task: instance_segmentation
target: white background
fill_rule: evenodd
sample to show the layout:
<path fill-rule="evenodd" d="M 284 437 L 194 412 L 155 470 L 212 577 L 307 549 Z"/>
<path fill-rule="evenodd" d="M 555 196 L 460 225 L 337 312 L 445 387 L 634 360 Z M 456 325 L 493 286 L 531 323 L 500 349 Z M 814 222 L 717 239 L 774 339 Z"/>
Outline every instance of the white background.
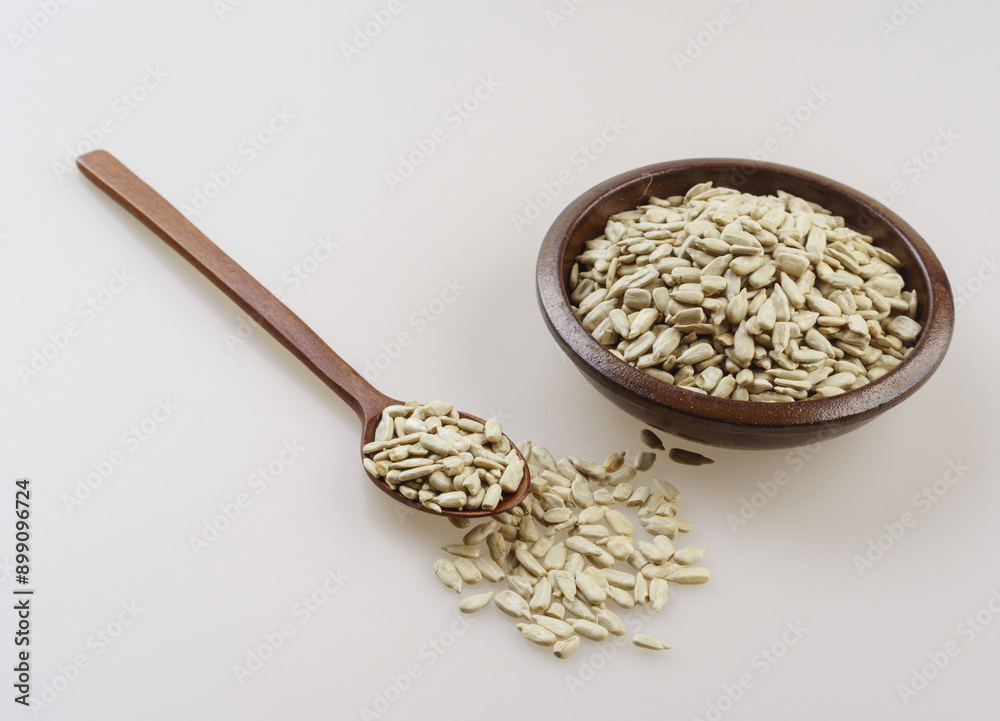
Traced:
<path fill-rule="evenodd" d="M 529 3 L 408 2 L 358 54 L 343 48 L 385 3 L 284 3 L 247 0 L 225 13 L 209 0 L 162 3 L 15 0 L 2 13 L 0 228 L 0 390 L 0 595 L 1 718 L 32 717 L 12 702 L 14 478 L 32 478 L 33 694 L 50 702 L 38 715 L 50 719 L 240 719 L 602 717 L 766 719 L 919 719 L 992 717 L 1000 697 L 997 686 L 1000 551 L 995 539 L 997 386 L 989 371 L 997 352 L 994 210 L 998 193 L 997 6 L 967 1 L 612 3 Z M 934 378 L 912 399 L 851 436 L 825 443 L 806 463 L 786 453 L 707 450 L 716 464 L 691 470 L 660 458 L 653 470 L 676 484 L 713 577 L 708 586 L 684 588 L 642 629 L 674 645 L 658 656 L 623 644 L 586 645 L 568 662 L 526 643 L 494 608 L 454 626 L 458 599 L 431 575 L 437 547 L 462 535 L 445 522 L 401 510 L 370 486 L 357 462 L 358 424 L 351 411 L 260 329 L 248 335 L 237 307 L 71 167 L 89 137 L 116 155 L 173 203 L 191 205 L 198 190 L 216 195 L 193 221 L 359 369 L 406 331 L 410 344 L 376 378 L 379 388 L 396 397 L 444 398 L 480 416 L 498 412 L 511 436 L 546 444 L 557 454 L 602 459 L 612 449 L 637 450 L 640 424 L 600 398 L 561 354 L 545 329 L 534 299 L 534 260 L 545 230 L 569 199 L 611 175 L 651 162 L 702 156 L 762 157 L 819 172 L 886 200 L 933 245 L 960 297 L 952 349 Z M 235 669 L 286 622 L 294 632 L 256 672 L 239 679 Z M 437 127 L 446 139 L 401 183 L 386 178 Z M 191 542 L 242 493 L 251 501 L 224 531 L 197 552 Z M 277 112 L 294 116 L 254 158 L 239 150 Z M 269 485 L 253 477 L 293 441 L 303 448 Z M 78 485 L 116 451 L 123 461 L 78 504 Z M 497 86 L 458 124 L 448 110 L 476 90 L 483 78 Z M 329 571 L 346 580 L 305 618 L 299 600 L 321 589 Z M 85 311 L 118 271 L 133 279 L 96 314 Z M 527 225 L 515 222 L 546 184 L 560 196 Z M 128 438 L 161 402 L 175 407 L 141 443 Z M 781 470 L 791 478 L 752 513 L 744 503 Z M 957 654 L 923 686 L 914 676 L 950 643 Z M 209 184 L 233 160 L 241 170 L 217 195 Z M 47 347 L 71 321 L 79 330 L 63 348 Z M 609 120 L 625 127 L 609 144 L 596 141 Z M 897 540 L 885 534 L 907 512 L 914 521 Z M 453 304 L 432 303 L 450 283 L 462 291 Z M 887 550 L 859 570 L 858 560 L 880 541 Z M 314 270 L 297 288 L 290 281 L 296 265 Z M 967 467 L 951 486 L 943 481 L 950 464 Z M 771 646 L 784 655 L 773 665 L 759 654 Z M 980 612 L 980 631 L 962 624 Z M 584 162 L 579 147 L 601 150 Z"/>

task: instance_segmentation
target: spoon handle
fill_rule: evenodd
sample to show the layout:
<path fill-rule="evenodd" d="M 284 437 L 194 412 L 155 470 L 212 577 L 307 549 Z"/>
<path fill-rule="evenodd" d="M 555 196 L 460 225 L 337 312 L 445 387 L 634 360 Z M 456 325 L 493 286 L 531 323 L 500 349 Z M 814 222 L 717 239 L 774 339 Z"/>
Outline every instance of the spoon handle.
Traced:
<path fill-rule="evenodd" d="M 376 389 L 336 353 L 296 315 L 202 233 L 180 212 L 112 155 L 104 150 L 96 150 L 80 156 L 76 162 L 82 172 L 106 193 L 130 212 L 185 258 L 303 363 L 350 406 L 363 423 L 393 401 Z"/>

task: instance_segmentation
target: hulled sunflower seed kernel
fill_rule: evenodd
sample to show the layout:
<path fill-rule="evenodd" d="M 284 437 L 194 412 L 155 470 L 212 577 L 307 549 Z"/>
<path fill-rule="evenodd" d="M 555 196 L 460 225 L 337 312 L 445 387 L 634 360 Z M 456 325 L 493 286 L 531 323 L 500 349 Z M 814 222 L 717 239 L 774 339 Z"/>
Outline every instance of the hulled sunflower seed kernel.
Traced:
<path fill-rule="evenodd" d="M 532 617 L 530 609 L 526 600 L 511 590 L 505 590 L 497 594 L 494 598 L 494 604 L 504 613 L 514 618 L 523 618 L 530 621 Z"/>
<path fill-rule="evenodd" d="M 535 614 L 533 618 L 534 623 L 550 631 L 559 639 L 565 639 L 571 637 L 574 632 L 573 627 L 567 622 L 551 616 Z"/>
<path fill-rule="evenodd" d="M 671 647 L 660 640 L 654 637 L 643 634 L 634 634 L 632 638 L 632 643 L 638 647 L 650 650 L 669 650 Z"/>
<path fill-rule="evenodd" d="M 656 454 L 648 451 L 642 451 L 637 453 L 632 465 L 637 471 L 647 471 L 654 465 L 656 458 Z"/>
<path fill-rule="evenodd" d="M 560 640 L 555 643 L 553 652 L 556 657 L 560 659 L 566 659 L 573 655 L 579 647 L 581 642 L 580 637 L 575 635 L 566 639 Z"/>
<path fill-rule="evenodd" d="M 449 544 L 441 547 L 441 550 L 453 555 L 471 559 L 479 556 L 479 550 L 475 545 L 455 544 Z"/>
<path fill-rule="evenodd" d="M 683 566 L 690 566 L 699 563 L 706 553 L 705 549 L 690 547 L 685 547 L 677 550 L 673 555 L 672 560 L 676 563 Z"/>
<path fill-rule="evenodd" d="M 461 593 L 462 585 L 462 579 L 453 562 L 447 559 L 441 558 L 434 562 L 433 570 L 443 585 L 457 593 Z"/>
<path fill-rule="evenodd" d="M 488 606 L 494 595 L 493 591 L 468 596 L 459 603 L 459 609 L 462 613 L 469 614 L 474 613 Z"/>
<path fill-rule="evenodd" d="M 474 585 L 479 583 L 483 577 L 481 573 L 470 558 L 459 558 L 454 561 L 455 567 L 464 582 L 469 585 Z"/>
<path fill-rule="evenodd" d="M 596 612 L 597 623 L 608 631 L 611 635 L 618 636 L 624 636 L 626 633 L 626 628 L 624 623 L 620 617 L 612 611 L 605 609 Z"/>
<path fill-rule="evenodd" d="M 599 642 L 607 639 L 609 633 L 608 629 L 593 621 L 582 619 L 571 619 L 569 622 L 572 626 L 577 634 L 590 640 Z"/>
<path fill-rule="evenodd" d="M 503 571 L 492 559 L 483 557 L 473 558 L 473 563 L 487 581 L 494 583 L 498 583 L 506 577 Z"/>
<path fill-rule="evenodd" d="M 648 598 L 655 612 L 659 612 L 668 600 L 669 588 L 669 582 L 665 579 L 655 578 L 648 581 Z"/>
<path fill-rule="evenodd" d="M 680 567 L 671 573 L 666 579 L 679 584 L 688 584 L 693 585 L 706 583 L 710 578 L 710 573 L 707 568 L 699 567 Z"/>
<path fill-rule="evenodd" d="M 540 625 L 533 623 L 528 624 L 517 624 L 516 627 L 521 632 L 525 639 L 538 645 L 547 646 L 551 646 L 556 643 L 557 639 L 555 634 Z"/>

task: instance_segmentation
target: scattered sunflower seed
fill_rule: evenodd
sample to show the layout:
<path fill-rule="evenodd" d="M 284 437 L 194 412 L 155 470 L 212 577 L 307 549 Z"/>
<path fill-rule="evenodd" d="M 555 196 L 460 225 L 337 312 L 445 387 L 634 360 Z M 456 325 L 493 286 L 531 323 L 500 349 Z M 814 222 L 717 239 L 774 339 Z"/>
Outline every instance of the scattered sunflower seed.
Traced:
<path fill-rule="evenodd" d="M 632 638 L 632 643 L 638 647 L 651 650 L 669 650 L 671 647 L 660 640 L 654 637 L 642 634 L 635 634 Z"/>
<path fill-rule="evenodd" d="M 554 646 L 554 655 L 560 659 L 566 659 L 573 655 L 579 647 L 581 642 L 579 636 L 574 635 L 568 638 L 557 641 Z"/>
<path fill-rule="evenodd" d="M 537 624 L 532 623 L 530 624 L 517 624 L 517 628 L 527 640 L 538 645 L 547 646 L 551 646 L 555 644 L 557 640 L 556 635 L 547 629 Z"/>
<path fill-rule="evenodd" d="M 708 570 L 699 566 L 705 550 L 691 546 L 675 549 L 672 539 L 691 530 L 691 523 L 676 517 L 681 494 L 672 483 L 652 477 L 647 486 L 635 480 L 639 470 L 625 462 L 625 453 L 611 453 L 602 465 L 578 458 L 554 459 L 545 448 L 525 442 L 517 447 L 532 462 L 530 490 L 520 504 L 475 525 L 466 524 L 462 542 L 441 547 L 453 557 L 439 559 L 434 569 L 444 586 L 460 592 L 462 586 L 506 581 L 507 589 L 463 598 L 458 608 L 464 613 L 475 613 L 492 602 L 499 610 L 517 620 L 516 629 L 531 643 L 552 647 L 556 658 L 567 658 L 577 650 L 582 638 L 597 642 L 627 633 L 624 621 L 610 606 L 625 610 L 648 605 L 656 612 L 666 606 L 670 583 L 694 585 L 708 581 Z M 520 460 L 512 446 L 490 450 L 484 446 L 485 426 L 466 435 L 470 450 L 457 454 L 464 468 L 444 468 L 427 481 L 475 495 L 468 481 L 473 475 L 482 487 L 499 488 L 502 471 Z M 408 408 L 392 417 L 430 434 L 436 432 L 453 445 L 462 437 L 450 435 L 460 419 L 438 426 L 432 413 L 411 414 Z M 445 466 L 445 459 L 435 459 L 417 437 L 409 441 L 427 450 L 428 455 L 409 456 L 405 447 L 394 457 Z M 667 647 L 654 640 L 643 647 L 660 649 Z M 632 302 L 644 303 L 644 295 L 631 294 Z M 426 495 L 449 493 L 420 488 Z M 780 380 L 796 382 L 798 375 L 787 375 Z M 631 506 L 633 516 L 622 512 Z"/>
<path fill-rule="evenodd" d="M 488 605 L 495 594 L 491 591 L 466 597 L 459 603 L 459 609 L 462 613 L 469 614 L 477 612 Z"/>
<path fill-rule="evenodd" d="M 647 471 L 654 465 L 656 458 L 656 454 L 648 451 L 640 451 L 636 456 L 633 463 L 633 467 L 638 471 Z"/>
<path fill-rule="evenodd" d="M 461 593 L 462 585 L 462 579 L 457 570 L 454 563 L 447 559 L 442 558 L 435 561 L 433 569 L 442 584 L 449 588 L 457 593 Z"/>

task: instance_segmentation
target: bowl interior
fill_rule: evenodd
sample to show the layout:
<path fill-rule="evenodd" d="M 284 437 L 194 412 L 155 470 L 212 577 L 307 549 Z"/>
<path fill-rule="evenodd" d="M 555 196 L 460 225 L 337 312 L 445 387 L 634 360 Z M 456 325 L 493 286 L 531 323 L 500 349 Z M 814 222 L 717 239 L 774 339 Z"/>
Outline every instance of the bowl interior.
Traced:
<path fill-rule="evenodd" d="M 654 426 L 698 441 L 730 446 L 752 445 L 759 438 L 775 447 L 793 445 L 822 430 L 832 436 L 860 425 L 908 396 L 927 379 L 940 362 L 950 340 L 953 321 L 953 304 L 946 276 L 933 252 L 911 226 L 878 202 L 836 181 L 791 167 L 736 159 L 695 159 L 645 167 L 617 176 L 587 191 L 568 206 L 551 227 L 539 255 L 538 276 L 539 301 L 551 333 L 593 384 L 619 406 Z M 894 254 L 901 262 L 899 272 L 918 298 L 917 319 L 924 329 L 913 351 L 896 369 L 864 387 L 832 398 L 772 404 L 705 397 L 677 388 L 633 368 L 609 353 L 584 329 L 570 307 L 567 284 L 569 272 L 584 243 L 601 235 L 610 215 L 634 208 L 652 196 L 683 195 L 692 185 L 710 180 L 715 184 L 759 195 L 785 191 L 817 204 L 844 218 L 846 225 L 872 237 L 875 244 Z M 726 439 L 726 433 L 745 437 L 746 443 Z"/>
<path fill-rule="evenodd" d="M 923 326 L 927 324 L 932 299 L 929 274 L 916 249 L 907 239 L 905 232 L 872 206 L 876 201 L 859 193 L 853 198 L 841 191 L 848 189 L 831 181 L 819 182 L 803 173 L 793 174 L 781 166 L 735 167 L 721 162 L 695 165 L 688 169 L 682 167 L 670 171 L 639 176 L 593 203 L 573 226 L 566 240 L 560 271 L 563 292 L 569 304 L 567 280 L 575 258 L 582 251 L 584 243 L 602 235 L 609 216 L 634 208 L 652 196 L 664 198 L 674 195 L 683 195 L 694 184 L 711 180 L 717 186 L 723 186 L 758 195 L 775 194 L 779 189 L 818 204 L 844 219 L 846 225 L 872 237 L 874 244 L 894 254 L 903 263 L 899 271 L 906 283 L 906 288 L 916 290 L 918 297 L 917 321 Z M 912 236 L 917 233 L 907 226 Z"/>

